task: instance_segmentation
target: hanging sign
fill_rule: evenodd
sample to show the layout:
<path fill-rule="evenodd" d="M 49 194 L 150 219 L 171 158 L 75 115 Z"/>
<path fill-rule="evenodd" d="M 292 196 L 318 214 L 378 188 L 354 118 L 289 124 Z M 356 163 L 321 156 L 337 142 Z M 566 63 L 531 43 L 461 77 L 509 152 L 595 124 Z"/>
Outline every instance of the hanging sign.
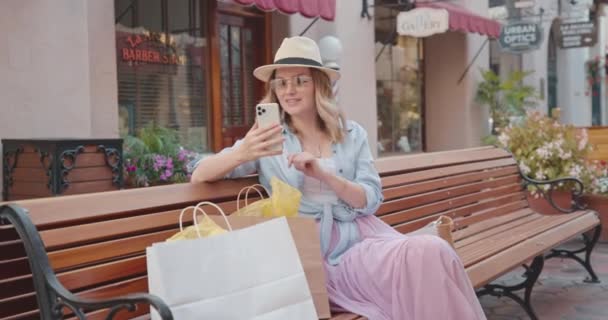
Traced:
<path fill-rule="evenodd" d="M 519 21 L 510 23 L 502 27 L 499 39 L 499 43 L 502 50 L 514 53 L 522 53 L 534 50 L 539 48 L 542 41 L 542 30 L 539 24 Z"/>
<path fill-rule="evenodd" d="M 558 38 L 558 44 L 563 49 L 573 48 L 588 47 L 595 45 L 597 41 L 597 35 L 596 24 L 592 21 L 584 21 L 580 22 L 571 22 L 567 23 L 563 22 L 559 22 L 557 26 Z"/>
<path fill-rule="evenodd" d="M 120 41 L 117 41 L 117 48 L 122 61 L 134 64 L 147 64 L 170 65 L 186 65 L 186 56 L 177 54 L 177 48 L 172 38 L 167 36 L 163 33 L 153 33 L 149 32 L 144 34 L 121 34 Z"/>
<path fill-rule="evenodd" d="M 434 34 L 446 32 L 449 26 L 449 15 L 448 11 L 444 9 L 426 8 L 416 8 L 409 11 L 400 12 L 397 17 L 397 31 L 400 35 L 416 37 L 426 37 Z"/>

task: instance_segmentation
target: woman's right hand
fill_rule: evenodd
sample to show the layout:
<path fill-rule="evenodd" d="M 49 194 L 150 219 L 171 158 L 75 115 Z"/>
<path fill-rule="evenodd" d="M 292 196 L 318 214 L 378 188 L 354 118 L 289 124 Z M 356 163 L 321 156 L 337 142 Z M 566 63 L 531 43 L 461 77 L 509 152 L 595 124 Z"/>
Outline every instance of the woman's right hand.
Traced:
<path fill-rule="evenodd" d="M 267 156 L 273 156 L 282 154 L 282 147 L 284 140 L 283 135 L 276 135 L 282 131 L 282 126 L 278 124 L 262 128 L 258 127 L 257 120 L 243 139 L 239 147 L 236 151 L 239 155 L 239 159 L 243 162 L 252 161 Z M 272 150 L 272 147 L 277 145 L 281 146 L 280 150 Z"/>

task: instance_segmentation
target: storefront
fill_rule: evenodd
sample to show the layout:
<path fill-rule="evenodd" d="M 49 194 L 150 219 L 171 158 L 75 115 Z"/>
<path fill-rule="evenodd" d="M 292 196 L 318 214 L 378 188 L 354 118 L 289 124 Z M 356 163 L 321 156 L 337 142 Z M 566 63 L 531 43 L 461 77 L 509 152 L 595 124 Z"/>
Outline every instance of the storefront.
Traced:
<path fill-rule="evenodd" d="M 115 0 L 117 69 L 118 84 L 119 128 L 121 134 L 133 134 L 140 128 L 152 124 L 177 130 L 182 144 L 199 151 L 213 151 L 232 144 L 236 138 L 242 137 L 253 122 L 253 107 L 263 94 L 262 84 L 254 80 L 251 75 L 255 66 L 265 63 L 270 53 L 267 43 L 270 22 L 269 15 L 253 7 L 198 0 Z"/>
<path fill-rule="evenodd" d="M 390 7 L 377 6 L 374 17 L 375 22 L 376 78 L 378 125 L 378 156 L 385 156 L 398 153 L 420 152 L 424 150 L 424 48 L 422 39 L 409 36 L 400 36 L 396 34 L 396 16 L 400 11 Z"/>
<path fill-rule="evenodd" d="M 278 9 L 286 13 L 298 13 L 332 19 L 331 1 L 323 1 L 327 6 L 310 5 L 315 2 L 295 0 L 278 2 L 243 0 L 231 1 L 177 0 L 115 0 L 116 34 L 116 52 L 118 87 L 119 129 L 121 134 L 134 134 L 140 128 L 151 125 L 156 125 L 177 130 L 182 144 L 200 152 L 216 151 L 233 144 L 236 139 L 244 136 L 254 121 L 253 107 L 265 93 L 263 84 L 253 78 L 252 73 L 255 67 L 270 62 L 272 58 L 271 30 L 272 20 L 269 11 Z"/>
<path fill-rule="evenodd" d="M 477 145 L 480 140 L 475 141 L 475 135 L 482 130 L 483 116 L 480 108 L 474 109 L 472 96 L 476 86 L 476 74 L 479 68 L 488 68 L 487 61 L 473 54 L 483 52 L 487 55 L 486 38 L 496 38 L 500 31 L 500 24 L 470 11 L 464 7 L 448 3 L 429 1 L 418 1 L 415 5 L 407 3 L 398 6 L 392 1 L 376 1 L 374 18 L 375 24 L 375 52 L 378 128 L 378 156 L 386 156 L 394 154 L 440 150 Z M 414 17 L 407 29 L 412 35 L 402 35 L 397 32 L 398 15 L 403 12 L 413 13 L 418 8 L 429 8 L 445 16 L 445 21 L 431 21 L 427 13 Z M 425 34 L 430 30 L 420 30 L 437 23 L 445 23 L 447 28 L 432 35 Z M 460 121 L 460 131 L 454 121 Z M 479 34 L 470 37 L 465 34 Z M 468 127 L 462 130 L 462 123 Z"/>

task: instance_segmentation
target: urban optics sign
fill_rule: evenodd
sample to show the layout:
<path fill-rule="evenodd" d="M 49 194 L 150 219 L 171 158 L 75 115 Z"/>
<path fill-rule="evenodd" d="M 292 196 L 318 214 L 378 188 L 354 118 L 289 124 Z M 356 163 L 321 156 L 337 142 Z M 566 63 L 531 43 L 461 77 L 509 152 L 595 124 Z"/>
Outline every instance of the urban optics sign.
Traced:
<path fill-rule="evenodd" d="M 404 36 L 421 37 L 426 37 L 434 34 L 446 32 L 449 26 L 449 15 L 448 11 L 444 9 L 424 8 L 417 8 L 412 10 L 399 13 L 397 17 L 397 33 Z"/>
<path fill-rule="evenodd" d="M 499 39 L 499 43 L 502 50 L 514 53 L 522 53 L 533 50 L 538 49 L 542 40 L 542 31 L 540 25 L 536 23 L 520 22 L 516 22 L 503 25 Z"/>

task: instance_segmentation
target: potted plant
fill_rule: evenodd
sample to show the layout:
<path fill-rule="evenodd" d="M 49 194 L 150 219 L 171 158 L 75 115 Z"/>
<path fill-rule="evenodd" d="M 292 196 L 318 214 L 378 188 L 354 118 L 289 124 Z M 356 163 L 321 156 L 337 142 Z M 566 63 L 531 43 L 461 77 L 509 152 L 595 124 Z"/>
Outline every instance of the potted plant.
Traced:
<path fill-rule="evenodd" d="M 587 192 L 582 199 L 588 208 L 598 212 L 602 226 L 602 230 L 599 241 L 604 242 L 608 242 L 608 162 L 602 160 L 588 161 L 587 169 L 591 178 L 587 188 Z"/>
<path fill-rule="evenodd" d="M 140 129 L 137 136 L 125 136 L 123 149 L 124 157 L 124 168 L 127 187 L 144 187 L 156 185 L 186 182 L 191 178 L 187 166 L 197 155 L 197 153 L 185 148 L 179 144 L 179 140 L 178 133 L 174 130 L 154 125 Z"/>
<path fill-rule="evenodd" d="M 521 123 L 516 125 L 512 124 L 499 130 L 498 144 L 511 152 L 517 161 L 522 174 L 532 179 L 544 181 L 565 178 L 577 178 L 585 185 L 590 185 L 591 177 L 586 167 L 586 157 L 591 149 L 585 129 L 578 129 L 571 125 L 565 125 L 559 122 L 559 109 L 554 109 L 552 116 L 546 116 L 537 111 L 529 111 Z M 550 191 L 552 200 L 561 208 L 569 208 L 572 202 L 571 189 L 583 187 L 574 180 L 568 180 L 553 188 L 548 184 L 543 184 L 539 186 L 528 184 L 528 200 L 531 207 L 537 211 L 545 214 L 560 212 L 551 207 L 546 198 Z"/>
<path fill-rule="evenodd" d="M 528 108 L 532 107 L 537 103 L 534 99 L 538 95 L 535 87 L 523 84 L 523 79 L 533 72 L 515 71 L 509 74 L 506 79 L 502 79 L 493 70 L 481 70 L 483 80 L 478 86 L 476 94 L 476 102 L 482 106 L 488 105 L 492 122 L 491 133 L 489 137 L 484 138 L 485 142 L 490 144 L 494 143 L 498 129 L 508 126 L 512 118 L 519 118 L 524 116 Z"/>

